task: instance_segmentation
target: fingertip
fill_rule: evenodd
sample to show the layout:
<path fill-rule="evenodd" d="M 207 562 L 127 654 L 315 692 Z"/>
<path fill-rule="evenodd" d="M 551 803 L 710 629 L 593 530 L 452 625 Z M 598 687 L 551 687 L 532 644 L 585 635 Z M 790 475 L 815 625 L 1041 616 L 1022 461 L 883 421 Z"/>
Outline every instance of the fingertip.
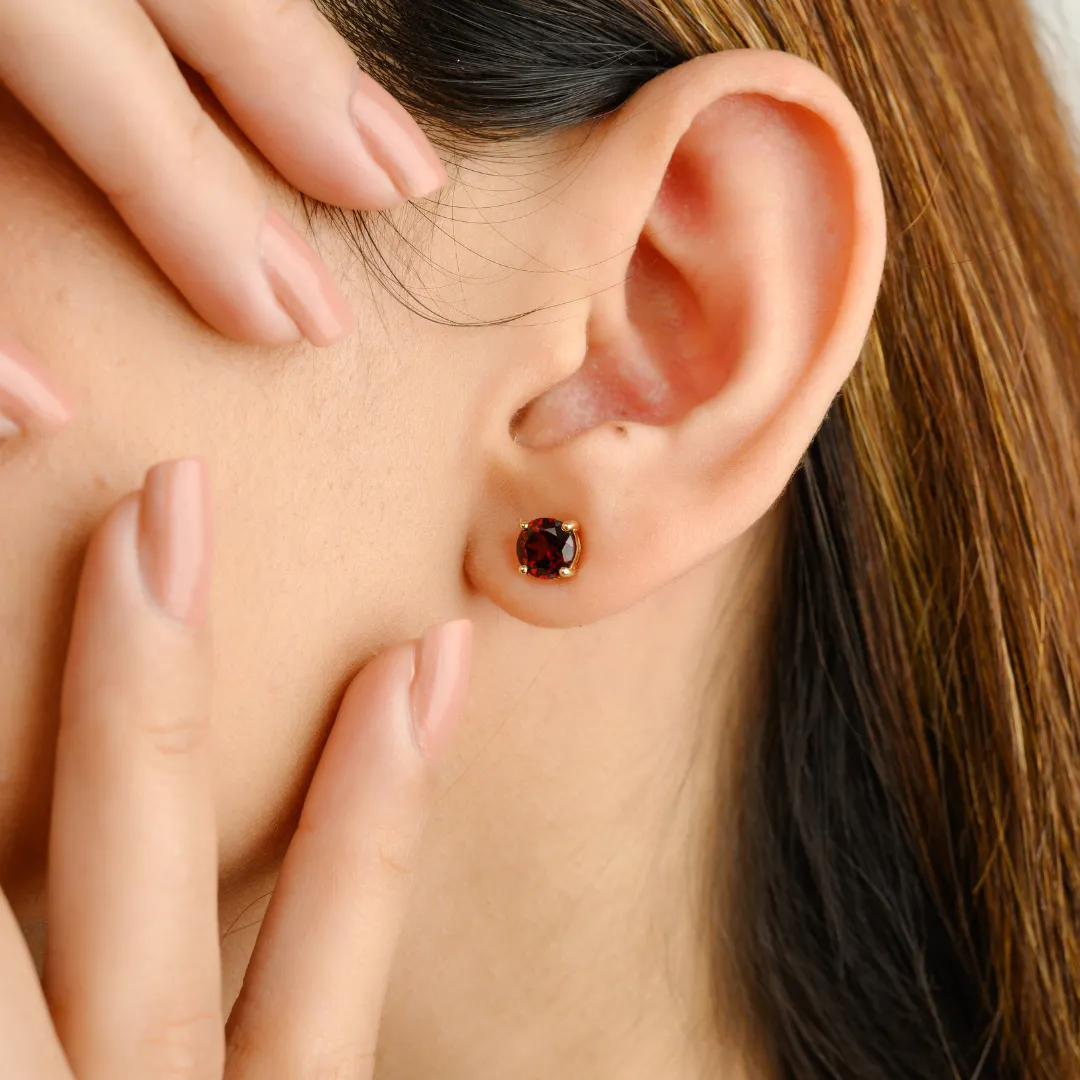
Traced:
<path fill-rule="evenodd" d="M 89 539 L 79 589 L 79 621 L 103 622 L 134 615 L 138 607 L 189 627 L 196 627 L 205 621 L 208 609 L 212 548 L 212 517 L 210 488 L 206 463 L 198 457 L 156 463 L 147 471 L 142 488 L 119 499 Z"/>
<path fill-rule="evenodd" d="M 194 457 L 158 463 L 148 471 L 141 494 L 138 535 L 139 564 L 145 586 L 156 604 L 167 616 L 190 626 L 198 626 L 205 617 L 208 604 L 211 550 L 211 507 L 206 462 Z"/>
<path fill-rule="evenodd" d="M 89 539 L 80 580 L 80 608 L 86 604 L 91 595 L 99 604 L 117 591 L 128 592 L 122 582 L 132 577 L 128 569 L 134 564 L 137 551 L 141 490 L 124 495 L 110 510 Z"/>
<path fill-rule="evenodd" d="M 325 346 L 341 340 L 355 329 L 355 318 L 348 303 L 324 262 L 294 228 L 273 206 L 267 212 L 261 235 L 260 254 L 265 273 L 278 303 L 307 339 L 317 346 Z"/>
<path fill-rule="evenodd" d="M 349 104 L 351 117 L 365 147 L 378 166 L 383 169 L 403 199 L 427 197 L 447 182 L 445 166 L 424 132 L 403 105 L 369 75 L 360 71 Z"/>
<path fill-rule="evenodd" d="M 417 668 L 411 691 L 411 708 L 414 734 L 420 751 L 429 760 L 436 761 L 441 758 L 460 717 L 466 695 L 471 663 L 473 624 L 469 619 L 458 619 L 435 625 L 425 632 L 418 649 Z"/>
<path fill-rule="evenodd" d="M 417 643 L 410 640 L 396 643 L 384 648 L 364 664 L 349 682 L 339 708 L 335 726 L 341 724 L 344 716 L 347 723 L 364 722 L 373 715 L 408 718 L 409 690 L 417 668 L 418 650 Z"/>
<path fill-rule="evenodd" d="M 26 426 L 55 430 L 66 425 L 74 415 L 74 405 L 70 396 L 48 369 L 20 342 L 10 335 L 0 330 L 0 438 L 17 434 Z"/>

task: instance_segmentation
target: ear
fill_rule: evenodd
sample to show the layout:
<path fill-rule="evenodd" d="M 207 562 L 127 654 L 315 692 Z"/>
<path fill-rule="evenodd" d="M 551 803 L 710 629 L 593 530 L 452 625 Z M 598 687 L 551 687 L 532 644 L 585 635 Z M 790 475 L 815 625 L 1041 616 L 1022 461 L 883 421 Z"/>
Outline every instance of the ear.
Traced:
<path fill-rule="evenodd" d="M 596 269 L 585 287 L 576 273 L 577 308 L 560 326 L 559 361 L 546 363 L 543 387 L 520 376 L 521 401 L 511 396 L 487 455 L 486 477 L 467 545 L 466 574 L 473 585 L 514 617 L 542 626 L 578 625 L 619 612 L 721 550 L 756 522 L 781 495 L 861 352 L 880 284 L 885 251 L 885 211 L 879 172 L 867 132 L 843 91 L 817 67 L 779 51 L 739 50 L 698 57 L 653 79 L 590 136 L 586 164 L 559 198 L 556 213 L 573 213 L 543 227 L 561 240 L 564 264 Z M 544 580 L 519 574 L 515 547 L 519 524 L 540 516 L 578 521 L 582 553 L 574 576 Z"/>

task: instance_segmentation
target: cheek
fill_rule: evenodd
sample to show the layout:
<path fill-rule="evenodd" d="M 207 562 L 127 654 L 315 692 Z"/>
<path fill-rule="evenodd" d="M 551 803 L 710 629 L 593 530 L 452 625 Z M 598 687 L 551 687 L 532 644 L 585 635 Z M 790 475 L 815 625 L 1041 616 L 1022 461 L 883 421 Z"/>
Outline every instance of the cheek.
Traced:
<path fill-rule="evenodd" d="M 214 589 L 216 782 L 224 870 L 247 859 L 295 813 L 341 691 L 360 664 L 382 645 L 419 634 L 432 620 L 462 613 L 460 554 L 453 542 L 464 537 L 471 499 L 461 486 L 460 444 L 471 423 L 460 376 L 476 366 L 447 362 L 459 334 L 441 336 L 391 303 L 361 312 L 368 288 L 356 289 L 361 331 L 338 349 L 273 353 L 228 343 L 199 324 L 77 170 L 0 96 L 0 160 L 19 160 L 20 168 L 0 171 L 0 230 L 6 238 L 0 268 L 0 325 L 22 338 L 54 371 L 77 403 L 77 419 L 55 438 L 0 447 L 0 880 L 15 903 L 38 890 L 43 867 L 59 687 L 81 558 L 89 535 L 115 500 L 139 486 L 147 468 L 164 459 L 199 453 L 207 459 L 212 474 L 216 524 Z"/>
<path fill-rule="evenodd" d="M 427 622 L 457 609 L 457 575 L 447 575 L 448 561 L 433 562 L 428 521 L 446 512 L 448 455 L 431 440 L 446 438 L 445 426 L 430 422 L 419 388 L 398 377 L 401 369 L 369 363 L 357 339 L 337 351 L 300 349 L 287 356 L 239 348 L 192 333 L 161 334 L 161 317 L 142 321 L 118 314 L 84 335 L 79 357 L 45 343 L 54 367 L 75 395 L 79 414 L 67 429 L 52 439 L 19 445 L 0 459 L 0 506 L 4 507 L 4 542 L 0 556 L 0 758 L 6 771 L 0 789 L 0 874 L 35 877 L 43 848 L 59 681 L 81 556 L 91 531 L 120 496 L 138 487 L 148 466 L 163 459 L 199 453 L 209 461 L 214 499 L 215 778 L 224 873 L 239 868 L 279 834 L 296 810 L 343 687 L 362 661 L 383 644 L 417 634 Z"/>
<path fill-rule="evenodd" d="M 421 516 L 433 482 L 423 463 L 434 460 L 414 438 L 392 436 L 396 401 L 353 351 L 296 355 L 270 377 L 266 389 L 244 395 L 250 404 L 236 408 L 227 435 L 207 434 L 206 451 L 214 481 L 216 519 L 214 601 L 219 826 L 226 873 L 278 836 L 297 810 L 343 689 L 359 665 L 381 646 L 419 632 L 427 597 L 438 598 L 439 586 L 425 575 L 423 530 L 402 525 Z"/>

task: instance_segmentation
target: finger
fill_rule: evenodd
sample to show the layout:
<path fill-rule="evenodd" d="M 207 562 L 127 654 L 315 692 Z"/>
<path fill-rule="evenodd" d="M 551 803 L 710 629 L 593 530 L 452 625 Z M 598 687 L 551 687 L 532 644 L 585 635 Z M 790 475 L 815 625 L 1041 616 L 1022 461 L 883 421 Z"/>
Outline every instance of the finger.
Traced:
<path fill-rule="evenodd" d="M 49 0 L 4 0 L 0 38 L 0 77 L 107 196 L 155 261 L 210 324 L 232 337 L 279 345 L 307 336 L 314 344 L 326 344 L 348 333 L 354 324 L 346 303 L 325 265 L 277 212 L 269 208 L 266 193 L 239 152 L 201 108 L 147 13 L 133 0 Z"/>
<path fill-rule="evenodd" d="M 191 459 L 157 466 L 149 472 L 141 495 L 123 499 L 92 539 L 81 579 L 62 694 L 49 855 L 48 929 L 45 964 L 46 991 L 60 1037 L 79 1080 L 123 1080 L 220 1076 L 223 1054 L 217 915 L 217 854 L 208 765 L 210 658 L 206 613 L 209 564 L 208 496 L 203 464 Z"/>
<path fill-rule="evenodd" d="M 27 428 L 54 429 L 65 425 L 73 414 L 73 408 L 68 398 L 43 366 L 13 338 L 0 331 L 0 440 L 18 435 Z"/>
<path fill-rule="evenodd" d="M 227 1031 L 229 1080 L 331 1076 L 366 1080 L 372 1075 L 380 1014 L 434 784 L 435 766 L 460 712 L 468 678 L 472 623 L 460 620 L 432 628 L 417 651 L 410 642 L 387 650 L 361 671 L 348 690 L 318 766 Z M 411 715 L 428 736 L 422 753 L 412 733 Z M 416 682 L 409 692 L 416 656 Z"/>
<path fill-rule="evenodd" d="M 70 1080 L 71 1076 L 51 1021 L 32 958 L 7 899 L 0 892 L 0 1045 L 3 1049 L 3 1076 L 32 1077 L 36 1080 Z"/>
<path fill-rule="evenodd" d="M 424 134 L 404 108 L 371 77 L 360 72 L 350 48 L 310 0 L 142 0 L 173 51 L 206 77 L 217 98 L 262 152 L 295 187 L 329 204 L 360 209 L 388 208 L 407 198 L 427 195 L 447 181 L 443 165 Z"/>

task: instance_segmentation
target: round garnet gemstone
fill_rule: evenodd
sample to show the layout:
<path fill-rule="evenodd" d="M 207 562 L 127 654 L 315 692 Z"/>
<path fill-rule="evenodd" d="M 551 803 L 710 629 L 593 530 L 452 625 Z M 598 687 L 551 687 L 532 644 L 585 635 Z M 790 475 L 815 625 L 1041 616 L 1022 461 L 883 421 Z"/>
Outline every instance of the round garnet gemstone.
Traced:
<path fill-rule="evenodd" d="M 529 575 L 541 578 L 556 578 L 561 568 L 571 568 L 578 550 L 578 541 L 574 531 L 564 531 L 562 521 L 551 518 L 539 518 L 531 521 L 520 531 L 517 543 L 517 554 L 520 565 L 526 568 Z"/>

